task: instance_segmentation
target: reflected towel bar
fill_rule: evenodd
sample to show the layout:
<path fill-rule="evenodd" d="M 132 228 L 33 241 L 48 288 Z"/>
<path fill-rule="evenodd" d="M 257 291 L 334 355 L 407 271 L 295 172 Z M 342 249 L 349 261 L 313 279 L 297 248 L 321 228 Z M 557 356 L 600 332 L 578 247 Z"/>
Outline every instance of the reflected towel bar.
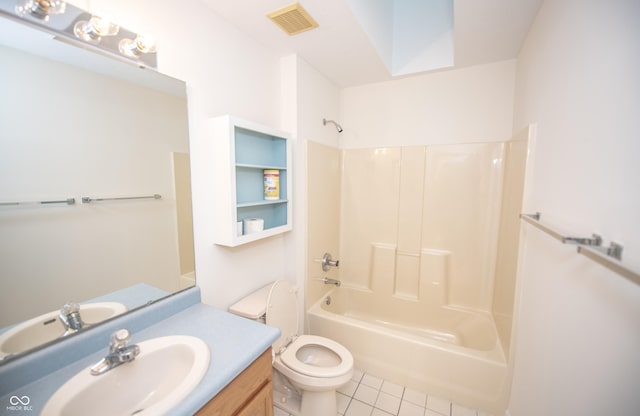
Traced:
<path fill-rule="evenodd" d="M 150 199 L 160 199 L 163 197 L 159 194 L 154 194 L 152 195 L 139 196 L 119 197 L 110 197 L 100 198 L 82 197 L 82 202 L 85 203 L 100 202 L 104 201 L 125 200 Z"/>
<path fill-rule="evenodd" d="M 35 201 L 9 202 L 0 202 L 0 206 L 9 206 L 30 205 L 43 205 L 60 204 L 75 205 L 75 198 L 68 198 L 63 200 L 57 200 Z"/>
<path fill-rule="evenodd" d="M 623 247 L 620 243 L 611 242 L 609 247 L 602 246 L 602 239 L 599 235 L 594 234 L 589 238 L 564 236 L 557 231 L 541 222 L 540 223 L 541 213 L 529 214 L 522 214 L 519 215 L 521 219 L 546 233 L 564 244 L 573 244 L 577 245 L 577 252 L 584 255 L 592 260 L 632 281 L 637 284 L 640 284 L 640 273 L 632 270 L 626 266 L 621 262 Z"/>

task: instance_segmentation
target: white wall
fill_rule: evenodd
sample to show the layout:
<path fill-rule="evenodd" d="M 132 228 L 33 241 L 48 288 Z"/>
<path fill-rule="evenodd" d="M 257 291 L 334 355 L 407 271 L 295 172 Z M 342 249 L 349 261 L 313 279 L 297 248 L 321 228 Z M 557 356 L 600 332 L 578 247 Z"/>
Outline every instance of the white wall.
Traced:
<path fill-rule="evenodd" d="M 640 173 L 637 117 L 640 111 L 640 24 L 640 2 L 628 0 L 600 1 L 576 1 L 548 1 L 543 4 L 518 58 L 514 129 L 518 130 L 530 122 L 538 123 L 534 168 L 531 186 L 531 198 L 525 202 L 527 211 L 540 211 L 547 222 L 578 235 L 602 234 L 607 244 L 613 239 L 625 245 L 623 260 L 638 270 L 640 266 Z M 575 253 L 575 248 L 565 246 L 525 224 L 515 339 L 516 359 L 509 411 L 512 416 L 565 415 L 637 415 L 640 408 L 640 354 L 640 287 Z"/>
<path fill-rule="evenodd" d="M 448 71 L 438 72 L 386 82 L 346 88 L 342 92 L 342 113 L 341 120 L 344 131 L 341 136 L 341 148 L 355 148 L 385 146 L 404 146 L 434 144 L 449 144 L 508 140 L 512 133 L 513 102 L 516 62 L 512 60 Z"/>
<path fill-rule="evenodd" d="M 210 162 L 211 144 L 207 129 L 207 118 L 224 114 L 230 114 L 276 128 L 283 128 L 281 68 L 280 58 L 274 53 L 242 33 L 208 9 L 202 1 L 195 0 L 163 2 L 161 6 L 154 0 L 143 0 L 132 2 L 125 0 L 94 0 L 76 3 L 94 13 L 111 16 L 117 22 L 128 29 L 151 34 L 158 40 L 159 70 L 186 81 L 188 87 L 194 217 L 196 280 L 202 291 L 202 302 L 225 308 L 243 296 L 275 279 L 286 277 L 286 268 L 290 259 L 285 249 L 288 235 L 275 237 L 232 249 L 214 245 L 212 236 L 215 192 L 212 179 L 217 169 Z"/>

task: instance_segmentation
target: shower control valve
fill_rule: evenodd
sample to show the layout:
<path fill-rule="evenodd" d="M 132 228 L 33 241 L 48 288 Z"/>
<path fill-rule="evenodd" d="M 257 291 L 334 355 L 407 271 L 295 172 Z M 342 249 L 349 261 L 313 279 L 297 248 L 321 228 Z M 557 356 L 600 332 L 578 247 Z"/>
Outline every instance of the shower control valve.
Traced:
<path fill-rule="evenodd" d="M 333 260 L 331 254 L 329 253 L 325 253 L 321 261 L 322 266 L 322 270 L 326 272 L 327 271 L 332 267 L 339 267 L 339 260 Z"/>

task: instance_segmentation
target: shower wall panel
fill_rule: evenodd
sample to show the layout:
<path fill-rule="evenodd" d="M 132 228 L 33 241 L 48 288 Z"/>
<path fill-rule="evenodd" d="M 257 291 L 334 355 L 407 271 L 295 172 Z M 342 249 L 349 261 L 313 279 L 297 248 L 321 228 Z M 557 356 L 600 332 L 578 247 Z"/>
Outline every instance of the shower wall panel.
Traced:
<path fill-rule="evenodd" d="M 324 273 L 319 262 L 325 252 L 329 252 L 335 257 L 339 256 L 340 212 L 340 196 L 342 155 L 339 149 L 308 140 L 306 144 L 307 172 L 307 207 L 308 211 L 306 228 L 307 238 L 307 260 L 306 269 L 309 280 L 305 290 L 305 300 L 307 305 L 311 305 L 331 288 L 318 280 L 324 277 L 340 279 L 340 268 L 334 268 Z"/>
<path fill-rule="evenodd" d="M 511 330 L 512 326 L 518 257 L 519 238 L 521 225 L 519 215 L 522 211 L 525 176 L 525 171 L 529 143 L 528 139 L 529 129 L 525 129 L 505 145 L 504 179 L 502 203 L 500 219 L 500 228 L 497 254 L 493 301 L 493 314 L 504 352 L 507 356 L 510 350 Z"/>
<path fill-rule="evenodd" d="M 469 144 L 437 146 L 428 146 L 426 153 L 426 169 L 424 191 L 422 239 L 423 248 L 447 251 L 451 253 L 450 269 L 447 276 L 448 292 L 447 303 L 483 310 L 490 310 L 492 301 L 498 226 L 502 184 L 502 165 L 503 143 Z"/>
<path fill-rule="evenodd" d="M 340 241 L 341 259 L 341 278 L 353 285 L 369 288 L 371 284 L 373 243 L 397 244 L 400 184 L 401 148 L 377 148 L 375 149 L 359 149 L 344 151 L 343 158 Z"/>
<path fill-rule="evenodd" d="M 499 217 L 501 204 L 503 143 L 474 144 L 343 150 L 340 245 L 341 253 L 341 279 L 350 285 L 370 289 L 381 295 L 428 303 L 432 305 L 453 304 L 487 311 L 491 309 Z"/>

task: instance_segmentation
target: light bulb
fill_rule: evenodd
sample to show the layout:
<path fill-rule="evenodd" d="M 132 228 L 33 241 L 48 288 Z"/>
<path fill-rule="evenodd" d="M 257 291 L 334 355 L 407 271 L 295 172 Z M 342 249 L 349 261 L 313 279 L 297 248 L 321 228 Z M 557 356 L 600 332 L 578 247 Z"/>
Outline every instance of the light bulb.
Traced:
<path fill-rule="evenodd" d="M 154 39 L 148 36 L 138 35 L 135 40 L 127 39 L 120 40 L 119 47 L 120 52 L 127 56 L 132 57 L 137 57 L 143 54 L 156 52 L 156 43 Z"/>
<path fill-rule="evenodd" d="M 66 2 L 59 0 L 28 0 L 24 1 L 20 1 L 15 7 L 16 12 L 20 15 L 29 15 L 39 19 L 48 20 L 50 14 L 59 14 L 64 13 L 66 6 Z"/>
<path fill-rule="evenodd" d="M 103 36 L 115 36 L 119 31 L 119 27 L 107 19 L 96 16 L 92 16 L 89 21 L 78 21 L 74 26 L 74 34 L 79 38 L 87 42 L 98 43 Z"/>

